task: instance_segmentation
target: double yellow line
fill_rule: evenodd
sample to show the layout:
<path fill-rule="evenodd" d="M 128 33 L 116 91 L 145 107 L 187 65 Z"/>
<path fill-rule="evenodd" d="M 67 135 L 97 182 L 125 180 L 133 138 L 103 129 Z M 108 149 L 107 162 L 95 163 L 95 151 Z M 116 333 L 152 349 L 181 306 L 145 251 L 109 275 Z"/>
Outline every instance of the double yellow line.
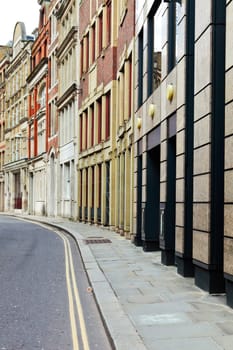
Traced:
<path fill-rule="evenodd" d="M 69 307 L 70 320 L 71 324 L 71 329 L 73 345 L 73 350 L 79 350 L 80 343 L 77 330 L 77 323 L 75 315 L 75 309 L 77 312 L 79 323 L 82 343 L 83 347 L 80 347 L 84 350 L 90 350 L 89 345 L 85 322 L 83 311 L 78 290 L 75 276 L 73 260 L 70 243 L 67 237 L 63 235 L 59 232 L 55 231 L 63 241 L 64 245 L 65 253 L 65 259 L 66 279 L 68 295 Z"/>
<path fill-rule="evenodd" d="M 68 295 L 69 309 L 71 328 L 72 337 L 73 345 L 73 350 L 80 350 L 80 342 L 82 345 L 81 349 L 86 350 L 90 350 L 86 328 L 84 316 L 76 281 L 75 273 L 72 254 L 71 248 L 69 240 L 65 235 L 54 229 L 45 224 L 37 222 L 37 226 L 38 225 L 50 230 L 61 238 L 64 244 L 65 256 L 65 262 L 66 280 Z M 78 317 L 81 336 L 81 339 L 79 340 L 77 328 L 77 321 L 75 315 L 75 311 L 77 311 L 77 317 Z M 35 224 L 35 221 L 25 220 L 31 222 Z M 24 218 L 20 220 L 25 221 Z"/>

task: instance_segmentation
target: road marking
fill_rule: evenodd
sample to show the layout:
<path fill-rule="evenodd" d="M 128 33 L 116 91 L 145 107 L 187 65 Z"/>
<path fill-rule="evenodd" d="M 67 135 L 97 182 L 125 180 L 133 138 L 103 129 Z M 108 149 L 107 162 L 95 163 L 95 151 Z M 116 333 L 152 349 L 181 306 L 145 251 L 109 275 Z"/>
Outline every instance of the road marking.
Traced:
<path fill-rule="evenodd" d="M 78 339 L 76 322 L 75 318 L 74 307 L 74 303 L 73 299 L 71 283 L 70 279 L 69 266 L 68 254 L 67 249 L 67 245 L 64 238 L 59 234 L 63 241 L 65 250 L 65 257 L 66 277 L 66 281 L 68 294 L 69 308 L 70 319 L 72 336 L 73 346 L 73 350 L 79 350 Z"/>
<path fill-rule="evenodd" d="M 74 300 L 75 298 L 75 303 L 79 320 L 81 335 L 84 350 L 90 350 L 89 345 L 84 316 L 77 285 L 74 269 L 73 258 L 70 243 L 67 237 L 63 236 L 59 231 L 55 231 L 63 241 L 65 250 L 65 255 L 66 275 L 68 295 L 69 303 L 69 307 L 71 326 L 72 333 L 73 345 L 74 350 L 79 350 L 78 342 L 77 327 L 75 319 L 74 304 Z M 74 299 L 72 298 L 74 293 Z"/>
<path fill-rule="evenodd" d="M 68 245 L 68 247 L 70 262 L 71 275 L 72 279 L 74 293 L 76 304 L 78 314 L 80 323 L 80 326 L 84 350 L 89 350 L 89 346 L 88 339 L 85 322 L 84 318 L 83 311 L 82 307 L 78 290 L 76 281 L 74 269 L 73 260 L 70 244 L 70 243 L 67 238 L 66 238 Z"/>
<path fill-rule="evenodd" d="M 89 345 L 84 316 L 77 285 L 74 269 L 73 258 L 70 243 L 68 239 L 65 235 L 43 223 L 37 223 L 38 225 L 50 230 L 58 235 L 62 240 L 64 245 L 65 255 L 65 260 L 66 280 L 68 296 L 69 308 L 70 320 L 73 345 L 73 350 L 79 350 L 79 345 L 77 327 L 74 308 L 74 304 L 73 293 L 74 293 L 75 302 L 79 321 L 82 341 L 84 350 L 90 350 Z M 35 224 L 35 221 L 25 220 L 31 222 Z"/>

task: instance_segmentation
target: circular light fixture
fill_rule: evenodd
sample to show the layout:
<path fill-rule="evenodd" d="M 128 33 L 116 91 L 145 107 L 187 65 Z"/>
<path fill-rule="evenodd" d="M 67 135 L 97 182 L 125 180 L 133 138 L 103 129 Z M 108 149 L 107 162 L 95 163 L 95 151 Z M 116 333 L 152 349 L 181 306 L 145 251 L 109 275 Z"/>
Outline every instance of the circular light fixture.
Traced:
<path fill-rule="evenodd" d="M 136 125 L 137 123 L 137 127 L 140 131 L 142 124 L 142 118 L 141 117 L 137 117 L 137 121 Z"/>
<path fill-rule="evenodd" d="M 168 84 L 167 87 L 167 100 L 171 102 L 173 100 L 174 94 L 174 88 L 173 84 Z"/>
<path fill-rule="evenodd" d="M 156 106 L 153 104 L 149 104 L 148 111 L 149 116 L 153 119 L 156 112 Z"/>

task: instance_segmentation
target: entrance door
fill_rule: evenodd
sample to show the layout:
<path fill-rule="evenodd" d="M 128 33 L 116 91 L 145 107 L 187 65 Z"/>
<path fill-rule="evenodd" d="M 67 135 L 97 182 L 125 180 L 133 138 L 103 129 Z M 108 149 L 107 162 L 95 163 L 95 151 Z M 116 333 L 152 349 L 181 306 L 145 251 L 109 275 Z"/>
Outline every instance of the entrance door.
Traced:
<path fill-rule="evenodd" d="M 137 246 L 141 246 L 142 244 L 142 214 L 141 216 L 142 210 L 142 155 L 139 155 L 137 159 L 137 214 L 138 212 L 137 218 L 137 222 L 136 235 L 134 239 L 134 244 Z"/>
<path fill-rule="evenodd" d="M 167 195 L 164 212 L 164 227 L 162 235 L 160 237 L 160 246 L 162 250 L 162 254 L 161 255 L 162 259 L 162 263 L 166 265 L 173 265 L 175 260 L 175 209 L 176 187 L 176 135 L 168 139 L 167 162 Z"/>
<path fill-rule="evenodd" d="M 15 195 L 14 202 L 14 209 L 22 209 L 22 195 L 20 183 L 20 172 L 18 172 L 14 174 L 14 186 L 15 192 L 14 190 Z"/>
<path fill-rule="evenodd" d="M 105 221 L 105 225 L 109 225 L 109 212 L 110 196 L 110 183 L 109 185 L 110 177 L 110 163 L 108 162 L 106 162 L 106 212 Z"/>
<path fill-rule="evenodd" d="M 34 202 L 33 204 L 34 198 L 33 193 L 34 189 L 32 188 L 34 188 L 33 183 L 33 173 L 30 172 L 29 175 L 29 214 L 33 214 Z"/>
<path fill-rule="evenodd" d="M 54 154 L 52 154 L 50 158 L 50 192 L 49 203 L 49 207 L 50 215 L 53 216 L 55 215 L 55 169 L 54 158 Z"/>
<path fill-rule="evenodd" d="M 147 152 L 147 174 L 146 197 L 146 201 L 145 208 L 143 208 L 143 224 L 142 231 L 143 249 L 146 251 L 156 250 L 159 249 L 159 242 L 160 220 L 160 146 L 158 146 L 153 148 Z"/>

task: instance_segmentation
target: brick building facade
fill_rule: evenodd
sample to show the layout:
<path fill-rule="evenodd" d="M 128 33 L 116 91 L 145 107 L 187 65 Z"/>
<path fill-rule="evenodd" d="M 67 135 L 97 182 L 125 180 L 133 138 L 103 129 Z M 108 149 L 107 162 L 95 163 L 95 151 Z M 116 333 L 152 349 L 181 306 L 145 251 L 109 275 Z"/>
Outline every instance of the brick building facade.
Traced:
<path fill-rule="evenodd" d="M 29 90 L 29 115 L 28 126 L 29 140 L 28 144 L 29 158 L 29 199 L 30 205 L 29 212 L 39 215 L 43 215 L 47 214 L 47 162 L 49 130 L 49 115 L 48 94 L 49 84 L 48 61 L 48 48 L 50 33 L 50 25 L 48 17 L 49 5 L 50 2 L 41 0 L 39 3 L 41 7 L 40 11 L 38 32 L 34 43 L 32 47 L 31 60 L 31 68 L 29 76 L 27 78 L 27 82 Z"/>

